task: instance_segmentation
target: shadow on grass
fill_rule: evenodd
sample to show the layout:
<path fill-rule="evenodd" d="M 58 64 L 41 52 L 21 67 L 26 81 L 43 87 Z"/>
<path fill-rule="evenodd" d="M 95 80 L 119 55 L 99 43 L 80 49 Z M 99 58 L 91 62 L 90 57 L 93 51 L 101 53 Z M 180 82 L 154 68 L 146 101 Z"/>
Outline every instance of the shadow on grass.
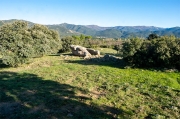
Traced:
<path fill-rule="evenodd" d="M 78 87 L 74 87 L 66 84 L 61 84 L 57 82 L 49 80 L 44 80 L 36 75 L 32 74 L 24 73 L 4 72 L 0 72 L 0 118 L 3 119 L 30 119 L 34 118 L 43 119 L 59 119 L 76 118 L 80 119 L 95 118 L 116 118 L 115 115 L 120 114 L 124 115 L 124 111 L 111 107 L 103 106 L 99 107 L 94 104 L 90 104 L 88 105 L 83 102 L 86 100 L 92 100 L 87 97 L 77 96 L 76 93 L 77 91 L 83 93 L 84 90 Z"/>
<path fill-rule="evenodd" d="M 2 63 L 2 59 L 0 57 L 0 68 L 7 68 L 10 67 Z"/>
<path fill-rule="evenodd" d="M 85 65 L 95 65 L 104 66 L 108 66 L 116 68 L 124 69 L 131 68 L 136 68 L 144 70 L 155 71 L 168 72 L 172 72 L 179 73 L 180 71 L 180 70 L 173 68 L 157 67 L 146 67 L 140 66 L 142 67 L 132 65 L 122 59 L 118 59 L 117 61 L 113 61 L 109 60 L 110 61 L 105 61 L 101 60 L 104 58 L 90 58 L 92 59 L 82 60 L 74 60 L 68 59 L 70 60 L 65 60 L 66 62 L 71 63 L 75 63 Z"/>
<path fill-rule="evenodd" d="M 92 59 L 82 60 L 66 60 L 66 62 L 71 63 L 75 63 L 85 65 L 93 65 L 106 66 L 110 66 L 111 67 L 124 69 L 127 65 L 127 64 L 123 59 L 119 59 L 116 61 L 107 61 L 101 60 L 104 58 L 90 58 Z"/>
<path fill-rule="evenodd" d="M 60 53 L 47 55 L 50 56 L 62 56 L 60 55 L 67 56 L 75 56 L 70 52 L 66 52 L 64 53 Z"/>
<path fill-rule="evenodd" d="M 4 64 L 0 64 L 0 68 L 9 68 L 10 66 Z"/>

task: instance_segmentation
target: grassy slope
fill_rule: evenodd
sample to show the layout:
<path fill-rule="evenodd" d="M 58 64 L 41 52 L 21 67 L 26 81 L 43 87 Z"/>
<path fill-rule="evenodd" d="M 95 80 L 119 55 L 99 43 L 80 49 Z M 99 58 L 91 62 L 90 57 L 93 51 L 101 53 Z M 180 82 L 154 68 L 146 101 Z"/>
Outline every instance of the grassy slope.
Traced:
<path fill-rule="evenodd" d="M 0 118 L 66 118 L 116 118 L 179 118 L 180 112 L 179 113 L 180 105 L 180 73 L 176 72 L 163 72 L 154 70 L 134 69 L 124 69 L 120 66 L 109 62 L 107 63 L 98 63 L 71 56 L 65 55 L 63 56 L 48 56 L 41 58 L 34 59 L 34 62 L 27 65 L 24 65 L 18 68 L 6 68 L 0 70 Z"/>

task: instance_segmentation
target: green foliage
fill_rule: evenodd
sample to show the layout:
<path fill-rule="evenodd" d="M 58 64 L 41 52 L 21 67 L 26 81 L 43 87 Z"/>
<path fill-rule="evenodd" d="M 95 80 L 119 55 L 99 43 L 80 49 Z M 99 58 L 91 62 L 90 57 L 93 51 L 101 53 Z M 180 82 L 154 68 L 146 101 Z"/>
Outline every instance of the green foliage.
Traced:
<path fill-rule="evenodd" d="M 78 45 L 78 42 L 79 38 L 75 39 L 74 35 L 73 37 L 66 37 L 61 39 L 62 45 L 62 49 L 60 49 L 60 52 L 66 52 L 70 51 L 70 45 L 74 44 L 72 45 Z"/>
<path fill-rule="evenodd" d="M 2 55 L 2 63 L 9 66 L 17 66 L 20 64 L 27 62 L 29 59 L 30 58 L 45 55 L 45 54 L 56 53 L 57 51 L 60 47 L 60 42 L 58 34 L 56 31 L 50 30 L 46 27 L 41 25 L 34 25 L 33 27 L 29 28 L 27 22 L 19 21 L 15 21 L 14 23 L 8 24 L 3 25 L 0 29 L 0 55 Z"/>
<path fill-rule="evenodd" d="M 148 40 L 135 39 L 137 40 L 135 40 L 131 39 L 131 40 L 124 43 L 122 48 L 124 59 L 130 63 L 130 64 L 141 67 L 162 67 L 175 68 L 180 69 L 180 47 L 179 43 L 180 39 L 176 38 L 172 36 L 165 36 L 154 39 Z"/>
<path fill-rule="evenodd" d="M 34 57 L 38 56 L 42 56 L 47 54 L 56 53 L 59 51 L 57 50 L 61 48 L 59 37 L 57 32 L 53 30 L 50 30 L 45 26 L 37 24 L 36 24 L 29 30 L 31 33 L 34 41 L 33 45 L 35 50 L 36 51 L 34 55 L 36 56 Z"/>
<path fill-rule="evenodd" d="M 33 41 L 30 34 L 28 31 L 28 27 L 26 22 L 22 22 L 18 21 L 11 24 L 7 24 L 5 25 L 0 28 L 0 52 L 2 56 L 2 63 L 8 65 L 13 66 L 17 66 L 17 65 L 25 62 L 32 56 L 31 53 L 33 52 L 32 45 L 29 43 Z"/>
<path fill-rule="evenodd" d="M 132 56 L 138 51 L 142 44 L 142 40 L 141 40 L 137 38 L 133 38 L 135 39 L 131 39 L 123 43 L 123 50 L 122 48 L 124 57 L 128 57 L 128 58 Z"/>
<path fill-rule="evenodd" d="M 92 38 L 92 36 L 85 36 L 85 39 L 88 40 Z"/>
<path fill-rule="evenodd" d="M 149 40 L 155 39 L 158 38 L 158 35 L 153 33 L 151 34 L 146 38 Z"/>
<path fill-rule="evenodd" d="M 72 35 L 73 38 L 77 40 L 80 40 L 80 37 L 75 35 Z"/>
<path fill-rule="evenodd" d="M 85 40 L 85 37 L 82 33 L 80 36 L 80 40 Z"/>

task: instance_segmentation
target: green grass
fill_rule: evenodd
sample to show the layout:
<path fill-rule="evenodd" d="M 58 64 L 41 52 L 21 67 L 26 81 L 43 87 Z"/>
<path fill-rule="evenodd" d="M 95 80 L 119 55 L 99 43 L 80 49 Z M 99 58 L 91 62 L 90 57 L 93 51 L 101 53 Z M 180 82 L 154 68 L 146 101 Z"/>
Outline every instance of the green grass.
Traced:
<path fill-rule="evenodd" d="M 103 119 L 116 118 L 134 119 L 145 118 L 180 118 L 180 72 L 172 72 L 156 70 L 139 69 L 123 68 L 121 65 L 110 62 L 93 62 L 88 60 L 84 60 L 78 57 L 65 55 L 63 56 L 48 56 L 41 58 L 37 58 L 28 64 L 23 65 L 17 68 L 4 68 L 0 69 L 0 118 L 25 118 L 29 119 L 36 118 L 46 119 L 55 118 L 65 119 L 74 118 L 88 119 L 95 118 Z"/>
<path fill-rule="evenodd" d="M 100 51 L 101 55 L 109 54 L 110 55 L 117 55 L 117 51 L 111 48 L 95 48 L 95 49 Z"/>

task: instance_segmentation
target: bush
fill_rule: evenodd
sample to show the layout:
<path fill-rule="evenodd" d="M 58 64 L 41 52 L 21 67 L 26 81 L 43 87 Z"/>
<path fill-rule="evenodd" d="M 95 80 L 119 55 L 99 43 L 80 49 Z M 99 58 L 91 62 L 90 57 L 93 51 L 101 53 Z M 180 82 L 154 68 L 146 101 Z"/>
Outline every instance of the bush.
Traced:
<path fill-rule="evenodd" d="M 6 65 L 15 66 L 16 66 L 19 64 L 26 62 L 32 55 L 31 55 L 33 51 L 32 46 L 32 45 L 28 43 L 33 41 L 33 38 L 32 40 L 31 36 L 28 31 L 28 26 L 26 22 L 22 22 L 18 21 L 11 24 L 6 24 L 0 28 L 0 50 L 2 57 L 2 63 Z M 25 41 L 29 40 L 28 41 L 28 42 Z M 26 47 L 29 46 L 31 47 Z M 29 39 L 26 39 L 27 38 Z"/>
<path fill-rule="evenodd" d="M 131 39 L 123 43 L 122 52 L 123 52 L 123 56 L 125 60 L 132 64 L 136 62 L 135 61 L 136 59 L 134 57 L 136 52 L 137 53 L 142 45 L 142 43 L 143 41 L 137 38 L 133 38 L 135 39 Z"/>
<path fill-rule="evenodd" d="M 78 40 L 73 38 L 74 37 L 64 37 L 66 38 L 62 38 L 61 41 L 62 43 L 62 47 L 59 52 L 66 52 L 70 51 L 70 45 L 74 44 L 72 45 L 78 45 L 79 44 Z"/>
<path fill-rule="evenodd" d="M 124 59 L 125 60 L 131 64 L 131 65 L 141 67 L 160 67 L 175 68 L 180 69 L 180 47 L 179 42 L 180 44 L 180 39 L 170 36 L 171 37 L 164 36 L 163 37 L 159 37 L 155 39 L 148 40 L 136 39 L 132 39 L 124 43 L 123 42 L 123 46 L 122 50 Z"/>
<path fill-rule="evenodd" d="M 61 44 L 58 33 L 56 31 L 52 30 L 50 30 L 45 26 L 37 24 L 36 24 L 31 28 L 29 30 L 31 33 L 31 35 L 33 39 L 33 44 L 32 42 L 35 51 L 34 53 L 34 57 L 37 57 L 42 56 L 48 54 L 57 53 L 60 48 L 61 50 Z"/>
<path fill-rule="evenodd" d="M 35 25 L 31 28 L 29 28 L 27 22 L 20 21 L 16 21 L 16 22 L 10 24 L 6 24 L 1 27 L 0 30 L 0 55 L 2 56 L 1 63 L 9 66 L 13 66 L 14 67 L 19 65 L 20 64 L 27 62 L 30 58 L 45 55 L 43 54 L 48 54 L 57 52 L 61 45 L 60 46 L 60 42 L 58 34 L 56 31 L 50 30 L 46 27 L 41 25 Z"/>

